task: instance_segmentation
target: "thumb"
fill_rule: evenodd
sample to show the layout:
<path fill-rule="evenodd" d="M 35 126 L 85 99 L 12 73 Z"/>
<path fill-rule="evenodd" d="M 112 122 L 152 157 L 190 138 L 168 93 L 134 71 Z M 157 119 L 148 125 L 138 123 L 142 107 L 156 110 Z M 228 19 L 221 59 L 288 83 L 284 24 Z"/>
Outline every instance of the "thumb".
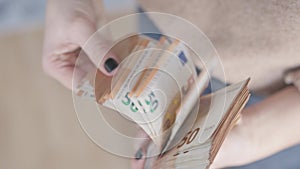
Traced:
<path fill-rule="evenodd" d="M 113 75 L 116 70 L 118 66 L 120 61 L 119 59 L 114 52 L 110 50 L 111 48 L 110 43 L 107 37 L 104 37 L 103 32 L 97 31 L 95 25 L 87 20 L 85 20 L 79 24 L 77 28 L 82 26 L 86 27 L 84 29 L 80 29 L 81 31 L 76 38 L 78 42 L 82 49 L 96 67 L 102 72 L 106 75 L 109 76 Z"/>

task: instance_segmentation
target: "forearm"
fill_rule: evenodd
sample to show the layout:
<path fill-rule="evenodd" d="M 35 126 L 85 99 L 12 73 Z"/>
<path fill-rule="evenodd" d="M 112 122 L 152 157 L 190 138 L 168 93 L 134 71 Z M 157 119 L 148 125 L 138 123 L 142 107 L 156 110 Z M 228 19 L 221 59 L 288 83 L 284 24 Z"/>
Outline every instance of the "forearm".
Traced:
<path fill-rule="evenodd" d="M 256 161 L 273 154 L 288 147 L 292 146 L 300 142 L 300 94 L 295 87 L 288 87 L 267 98 L 263 101 L 247 108 L 242 113 L 242 118 L 241 123 L 234 127 L 225 140 L 221 147 L 211 168 L 220 168 L 230 166 L 244 165 Z"/>
<path fill-rule="evenodd" d="M 295 87 L 288 87 L 272 95 L 260 103 L 257 104 L 248 108 L 243 112 L 243 116 L 241 125 L 242 131 L 245 135 L 251 148 L 245 150 L 248 150 L 246 162 L 250 162 L 258 160 L 273 154 L 279 151 L 294 145 L 300 142 L 300 94 Z"/>

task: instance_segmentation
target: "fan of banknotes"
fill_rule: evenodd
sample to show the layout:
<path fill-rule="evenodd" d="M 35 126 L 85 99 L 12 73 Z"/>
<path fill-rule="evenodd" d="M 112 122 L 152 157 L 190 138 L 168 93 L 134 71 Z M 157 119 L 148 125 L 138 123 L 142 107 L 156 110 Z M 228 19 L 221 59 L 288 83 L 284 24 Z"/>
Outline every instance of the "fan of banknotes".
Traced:
<path fill-rule="evenodd" d="M 250 95 L 247 87 L 249 79 L 239 83 L 232 85 L 208 95 L 200 96 L 208 86 L 209 78 L 209 72 L 202 62 L 198 60 L 194 52 L 179 40 L 161 35 L 159 39 L 152 38 L 151 35 L 136 35 L 118 43 L 112 50 L 121 51 L 119 55 L 122 61 L 116 73 L 113 77 L 108 77 L 104 75 L 99 71 L 88 74 L 77 87 L 76 92 L 78 96 L 93 98 L 99 104 L 117 111 L 125 117 L 136 123 L 148 134 L 152 141 L 147 150 L 148 158 L 145 168 L 163 169 L 170 168 L 208 168 L 213 161 L 226 135 L 230 130 L 238 121 L 240 117 L 240 112 L 245 105 Z"/>

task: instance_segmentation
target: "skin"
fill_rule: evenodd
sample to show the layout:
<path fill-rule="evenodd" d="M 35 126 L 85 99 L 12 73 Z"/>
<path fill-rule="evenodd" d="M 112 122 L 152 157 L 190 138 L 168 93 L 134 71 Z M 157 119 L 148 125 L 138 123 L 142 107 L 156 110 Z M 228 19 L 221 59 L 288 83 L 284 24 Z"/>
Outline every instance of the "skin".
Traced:
<path fill-rule="evenodd" d="M 281 1 L 277 0 L 269 0 L 253 1 L 241 0 L 225 1 L 217 0 L 213 1 L 197 0 L 192 0 L 187 3 L 181 0 L 175 1 L 167 0 L 162 2 L 157 0 L 151 1 L 142 0 L 141 4 L 149 11 L 167 12 L 187 19 L 197 26 L 209 37 L 216 48 L 221 58 L 224 68 L 226 79 L 229 83 L 235 83 L 250 76 L 252 80 L 250 85 L 250 89 L 260 93 L 267 95 L 267 99 L 242 111 L 242 123 L 236 126 L 230 133 L 224 142 L 211 168 L 219 168 L 231 166 L 243 165 L 266 157 L 300 142 L 300 133 L 296 131 L 300 128 L 300 103 L 300 95 L 296 87 L 283 87 L 283 75 L 286 70 L 300 65 L 299 49 L 300 39 L 300 1 L 292 0 Z M 133 166 L 138 166 L 142 169 L 143 161 L 133 161 Z M 216 77 L 222 77 L 218 74 L 215 74 Z"/>
<path fill-rule="evenodd" d="M 81 51 L 82 55 L 89 64 L 84 68 L 77 69 L 76 75 L 80 77 L 74 77 L 79 81 L 92 66 L 97 66 L 105 75 L 110 76 L 114 74 L 114 72 L 107 72 L 103 65 L 106 59 L 112 58 L 118 62 L 118 57 L 113 53 L 105 53 L 108 48 L 107 42 L 103 37 L 92 38 L 88 45 L 98 46 L 99 51 L 95 51 L 88 48 L 83 48 L 86 42 L 97 30 L 98 19 L 95 10 L 93 6 L 94 4 L 92 0 L 66 0 L 62 1 L 58 0 L 49 0 L 47 6 L 44 44 L 43 55 L 43 65 L 44 71 L 70 89 L 72 89 L 72 84 L 73 74 L 75 67 L 76 60 Z"/>
<path fill-rule="evenodd" d="M 251 76 L 252 82 L 249 87 L 253 90 L 269 94 L 274 92 L 280 88 L 282 83 L 282 77 L 285 70 L 299 65 L 300 61 L 299 55 L 300 51 L 299 45 L 300 41 L 300 1 L 296 0 L 287 0 L 283 1 L 277 0 L 261 0 L 257 1 L 237 0 L 226 1 L 218 0 L 209 1 L 205 0 L 189 0 L 189 3 L 183 0 L 177 0 L 175 4 L 173 0 L 166 0 L 162 1 L 156 0 L 151 1 L 141 0 L 141 4 L 148 11 L 164 12 L 173 14 L 186 19 L 203 31 L 207 35 L 214 45 L 218 52 L 222 61 L 227 82 L 234 83 Z M 170 27 L 179 27 L 168 23 L 166 25 Z M 215 77 L 222 77 L 219 73 Z"/>
<path fill-rule="evenodd" d="M 300 113 L 300 94 L 295 87 L 288 87 L 277 92 L 269 97 L 265 100 L 255 105 L 248 108 L 243 111 L 242 123 L 235 127 L 231 132 L 224 142 L 211 168 L 221 168 L 227 166 L 243 165 L 264 158 L 296 144 L 300 142 L 299 122 L 300 118 L 299 111 Z"/>
<path fill-rule="evenodd" d="M 183 0 L 174 1 L 170 0 L 161 1 L 157 0 L 150 1 L 140 0 L 141 5 L 147 10 L 165 12 L 177 15 L 187 19 L 200 28 L 212 41 L 221 57 L 227 81 L 231 83 L 237 82 L 249 76 L 252 78 L 251 89 L 268 94 L 267 99 L 242 111 L 242 122 L 231 131 L 221 148 L 211 168 L 218 168 L 246 164 L 261 159 L 300 142 L 300 135 L 297 131 L 300 127 L 300 103 L 300 95 L 295 87 L 282 87 L 282 75 L 288 69 L 300 64 L 299 49 L 300 39 L 300 0 L 267 0 L 253 1 L 241 0 L 225 1 L 217 0 L 213 1 L 197 0 L 190 0 L 188 4 Z M 78 51 L 89 37 L 96 31 L 97 19 L 91 0 L 68 0 L 64 1 L 50 0 L 48 2 L 43 61 L 45 71 L 70 89 L 72 85 L 72 76 Z M 146 159 L 132 160 L 133 169 L 143 168 Z M 93 51 L 86 50 L 87 57 L 95 65 L 99 65 L 95 61 Z M 105 49 L 106 43 L 100 38 L 95 43 Z M 98 68 L 108 76 L 113 74 L 104 71 L 102 62 Z M 113 53 L 103 57 L 117 58 Z M 221 76 L 216 73 L 216 77 Z"/>

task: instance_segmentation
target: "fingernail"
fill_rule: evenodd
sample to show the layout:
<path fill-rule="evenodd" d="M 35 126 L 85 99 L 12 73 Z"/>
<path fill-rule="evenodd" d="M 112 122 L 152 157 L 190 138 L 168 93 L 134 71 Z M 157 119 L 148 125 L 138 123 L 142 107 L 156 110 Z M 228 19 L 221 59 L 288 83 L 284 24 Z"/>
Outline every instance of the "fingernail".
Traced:
<path fill-rule="evenodd" d="M 136 158 L 134 159 L 139 160 L 143 157 L 143 153 L 141 149 L 140 149 L 136 152 L 135 157 Z"/>
<path fill-rule="evenodd" d="M 105 69 L 108 73 L 112 72 L 118 65 L 118 64 L 114 59 L 110 58 L 106 60 L 104 65 Z"/>
<path fill-rule="evenodd" d="M 197 76 L 203 71 L 198 67 L 196 65 L 196 72 Z"/>

